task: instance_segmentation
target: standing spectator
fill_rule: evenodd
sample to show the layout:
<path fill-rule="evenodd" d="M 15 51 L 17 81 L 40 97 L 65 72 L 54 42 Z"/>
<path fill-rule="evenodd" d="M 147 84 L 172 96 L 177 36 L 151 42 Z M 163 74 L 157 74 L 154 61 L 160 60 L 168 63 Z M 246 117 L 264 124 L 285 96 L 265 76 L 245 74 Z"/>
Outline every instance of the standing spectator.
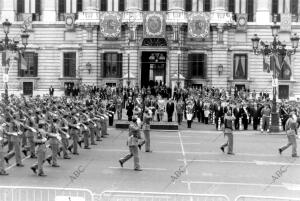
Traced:
<path fill-rule="evenodd" d="M 49 95 L 52 96 L 54 95 L 54 87 L 53 89 L 52 84 L 49 89 Z"/>
<path fill-rule="evenodd" d="M 261 112 L 262 118 L 262 126 L 261 130 L 262 134 L 266 129 L 268 133 L 269 131 L 270 118 L 271 112 L 270 107 L 269 105 L 265 105 Z"/>
<path fill-rule="evenodd" d="M 126 105 L 128 120 L 128 121 L 132 121 L 133 112 L 134 106 L 134 104 L 132 100 L 132 97 L 128 97 L 128 101 Z"/>
<path fill-rule="evenodd" d="M 183 119 L 184 104 L 182 100 L 182 98 L 180 98 L 176 105 L 177 121 L 180 126 L 181 124 L 181 123 Z"/>
<path fill-rule="evenodd" d="M 172 118 L 174 111 L 174 103 L 171 98 L 169 98 L 169 102 L 168 100 L 166 107 L 166 111 L 168 116 L 168 122 L 172 122 Z"/>

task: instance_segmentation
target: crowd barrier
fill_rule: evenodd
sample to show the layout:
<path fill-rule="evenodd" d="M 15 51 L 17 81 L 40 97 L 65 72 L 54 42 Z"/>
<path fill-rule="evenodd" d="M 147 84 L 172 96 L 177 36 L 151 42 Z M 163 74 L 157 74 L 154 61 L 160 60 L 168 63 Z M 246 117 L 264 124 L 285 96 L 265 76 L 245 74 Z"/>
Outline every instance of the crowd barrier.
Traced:
<path fill-rule="evenodd" d="M 266 196 L 258 196 L 244 195 L 240 195 L 234 199 L 236 200 L 234 201 L 300 201 L 300 198 L 292 198 L 282 197 Z"/>
<path fill-rule="evenodd" d="M 0 186 L 0 201 L 93 201 L 94 199 L 93 194 L 90 190 L 86 189 L 66 188 L 35 187 L 15 186 Z"/>
<path fill-rule="evenodd" d="M 107 191 L 103 192 L 99 195 L 95 195 L 95 201 L 229 201 L 229 199 L 226 195 L 212 194 L 195 194 L 173 193 L 165 193 L 149 192 L 119 191 Z"/>
<path fill-rule="evenodd" d="M 105 191 L 100 194 L 93 194 L 89 189 L 67 188 L 39 187 L 10 186 L 0 186 L 0 201 L 230 201 L 229 197 L 225 195 L 219 194 L 201 194 L 179 193 L 171 193 L 149 192 L 123 191 Z M 279 197 L 269 196 L 261 196 L 243 195 L 239 195 L 233 201 L 300 201 L 300 198 Z"/>

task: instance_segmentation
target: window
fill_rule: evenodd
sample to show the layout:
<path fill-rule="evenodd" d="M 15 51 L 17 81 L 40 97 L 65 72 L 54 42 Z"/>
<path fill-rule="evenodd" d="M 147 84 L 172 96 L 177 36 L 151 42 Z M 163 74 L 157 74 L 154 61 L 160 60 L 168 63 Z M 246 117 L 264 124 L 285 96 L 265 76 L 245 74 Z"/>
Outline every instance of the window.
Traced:
<path fill-rule="evenodd" d="M 168 0 L 161 0 L 161 11 L 167 11 L 168 9 Z"/>
<path fill-rule="evenodd" d="M 100 11 L 107 11 L 107 0 L 99 0 L 101 1 L 100 6 Z"/>
<path fill-rule="evenodd" d="M 18 65 L 18 76 L 21 77 L 37 77 L 38 73 L 38 54 L 34 52 L 26 52 L 23 54 L 23 58 L 22 59 L 20 54 L 19 56 Z"/>
<path fill-rule="evenodd" d="M 234 61 L 233 74 L 233 78 L 236 79 L 247 79 L 247 64 L 248 66 L 247 55 L 245 54 L 235 54 L 234 57 Z"/>
<path fill-rule="evenodd" d="M 82 12 L 83 11 L 82 6 L 82 0 L 77 0 L 77 12 Z"/>
<path fill-rule="evenodd" d="M 143 0 L 143 11 L 149 11 L 149 0 Z"/>
<path fill-rule="evenodd" d="M 58 12 L 61 13 L 66 13 L 66 0 L 59 0 L 58 8 Z"/>
<path fill-rule="evenodd" d="M 235 12 L 235 0 L 228 0 L 228 12 L 232 12 L 233 15 Z"/>
<path fill-rule="evenodd" d="M 206 54 L 189 54 L 188 57 L 188 66 L 190 77 L 195 77 L 206 78 L 206 71 L 207 67 L 206 62 L 207 58 Z"/>
<path fill-rule="evenodd" d="M 25 11 L 25 0 L 18 0 L 17 3 L 17 13 L 24 13 Z"/>
<path fill-rule="evenodd" d="M 247 5 L 246 10 L 246 11 L 248 15 L 248 20 L 249 22 L 253 22 L 254 12 L 254 0 L 247 0 L 246 7 Z"/>
<path fill-rule="evenodd" d="M 35 0 L 35 12 L 36 14 L 40 14 L 41 12 L 41 0 Z"/>
<path fill-rule="evenodd" d="M 272 13 L 273 19 L 272 19 L 274 22 L 274 15 L 277 15 L 276 21 L 281 21 L 279 19 L 278 8 L 278 4 L 279 4 L 278 0 L 272 0 Z"/>
<path fill-rule="evenodd" d="M 188 11 L 186 12 L 191 11 L 192 11 L 192 0 L 185 0 L 185 11 Z"/>
<path fill-rule="evenodd" d="M 63 59 L 63 76 L 66 77 L 76 77 L 76 52 L 67 52 L 63 54 L 64 58 Z"/>
<path fill-rule="evenodd" d="M 204 0 L 203 7 L 203 11 L 206 12 L 210 12 L 211 10 L 211 4 L 210 0 Z"/>
<path fill-rule="evenodd" d="M 125 4 L 124 0 L 119 0 L 119 11 L 124 11 L 125 9 Z"/>
<path fill-rule="evenodd" d="M 103 64 L 103 77 L 121 78 L 122 76 L 122 54 L 114 53 L 104 53 Z"/>
<path fill-rule="evenodd" d="M 292 16 L 292 22 L 297 22 L 298 20 L 298 0 L 291 0 L 290 3 L 290 12 Z"/>

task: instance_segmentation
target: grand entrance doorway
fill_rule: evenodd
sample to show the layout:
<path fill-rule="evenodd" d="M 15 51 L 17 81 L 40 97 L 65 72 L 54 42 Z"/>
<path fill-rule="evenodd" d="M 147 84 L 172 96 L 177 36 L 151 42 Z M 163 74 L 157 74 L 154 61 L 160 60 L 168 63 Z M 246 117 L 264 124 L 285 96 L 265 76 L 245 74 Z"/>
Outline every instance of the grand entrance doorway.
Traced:
<path fill-rule="evenodd" d="M 166 52 L 142 52 L 141 82 L 141 87 L 145 87 L 147 88 L 148 86 L 152 87 L 156 85 L 162 85 L 166 83 Z"/>

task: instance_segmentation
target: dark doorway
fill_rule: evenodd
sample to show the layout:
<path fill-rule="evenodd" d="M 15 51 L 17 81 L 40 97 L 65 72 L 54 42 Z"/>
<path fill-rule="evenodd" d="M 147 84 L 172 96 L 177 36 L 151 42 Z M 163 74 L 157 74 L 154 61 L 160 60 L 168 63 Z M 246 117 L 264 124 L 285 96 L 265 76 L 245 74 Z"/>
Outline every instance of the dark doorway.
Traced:
<path fill-rule="evenodd" d="M 237 90 L 238 91 L 245 90 L 245 85 L 243 84 L 236 84 L 235 87 Z"/>
<path fill-rule="evenodd" d="M 287 85 L 279 85 L 279 91 L 278 98 L 281 99 L 288 99 L 289 97 L 289 86 Z"/>
<path fill-rule="evenodd" d="M 33 94 L 33 82 L 23 82 L 23 95 L 27 95 L 32 96 Z"/>
<path fill-rule="evenodd" d="M 144 52 L 142 53 L 141 74 L 141 87 L 145 87 L 147 88 L 148 86 L 152 87 L 156 85 L 161 85 L 166 83 L 166 52 Z"/>

